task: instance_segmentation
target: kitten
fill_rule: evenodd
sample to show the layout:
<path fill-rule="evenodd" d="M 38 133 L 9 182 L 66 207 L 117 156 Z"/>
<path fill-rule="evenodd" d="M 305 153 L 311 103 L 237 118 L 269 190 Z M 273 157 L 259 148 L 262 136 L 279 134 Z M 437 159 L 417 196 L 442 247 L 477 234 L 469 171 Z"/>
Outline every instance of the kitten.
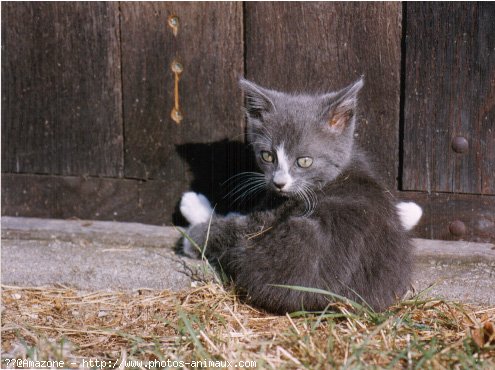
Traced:
<path fill-rule="evenodd" d="M 182 214 L 192 224 L 186 233 L 202 248 L 205 244 L 204 256 L 217 264 L 234 282 L 238 291 L 253 305 L 275 313 L 283 313 L 301 310 L 323 310 L 330 302 L 328 296 L 275 286 L 280 285 L 299 286 L 323 289 L 359 301 L 364 301 L 376 310 L 382 310 L 391 304 L 406 291 L 410 282 L 412 249 L 407 232 L 419 221 L 422 211 L 415 203 L 401 203 L 395 206 L 393 198 L 377 179 L 364 154 L 354 142 L 355 118 L 358 93 L 363 85 L 362 79 L 339 91 L 321 95 L 293 95 L 266 89 L 246 80 L 240 80 L 246 98 L 247 138 L 253 148 L 261 174 L 251 173 L 252 178 L 243 186 L 253 192 L 263 190 L 265 194 L 262 202 L 249 214 L 220 216 L 214 213 L 208 201 L 203 195 L 190 192 L 183 195 L 180 207 Z M 199 253 L 188 239 L 183 239 L 184 253 L 198 257 Z"/>

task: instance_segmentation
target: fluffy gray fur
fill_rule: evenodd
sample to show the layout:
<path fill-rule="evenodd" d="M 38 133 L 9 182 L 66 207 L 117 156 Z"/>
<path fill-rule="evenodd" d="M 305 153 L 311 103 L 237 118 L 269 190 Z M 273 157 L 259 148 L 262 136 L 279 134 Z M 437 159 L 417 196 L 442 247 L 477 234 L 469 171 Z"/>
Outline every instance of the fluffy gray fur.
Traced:
<path fill-rule="evenodd" d="M 363 85 L 362 79 L 340 91 L 321 95 L 293 95 L 266 89 L 246 80 L 241 80 L 240 84 L 245 93 L 249 140 L 262 174 L 253 174 L 244 191 L 265 191 L 264 201 L 247 215 L 213 216 L 204 255 L 219 266 L 234 282 L 238 291 L 251 304 L 275 313 L 284 313 L 299 310 L 323 310 L 331 301 L 328 296 L 282 288 L 274 285 L 286 285 L 319 288 L 360 301 L 364 300 L 376 310 L 384 309 L 405 293 L 410 281 L 412 248 L 407 233 L 401 224 L 391 195 L 381 184 L 367 162 L 366 157 L 354 142 L 355 119 L 358 93 Z M 286 153 L 291 186 L 285 189 L 275 185 L 282 168 L 276 152 L 282 145 Z M 209 222 L 203 222 L 190 227 L 187 232 L 198 245 L 204 246 Z M 305 157 L 312 158 L 312 164 L 306 168 L 299 166 L 297 160 Z"/>

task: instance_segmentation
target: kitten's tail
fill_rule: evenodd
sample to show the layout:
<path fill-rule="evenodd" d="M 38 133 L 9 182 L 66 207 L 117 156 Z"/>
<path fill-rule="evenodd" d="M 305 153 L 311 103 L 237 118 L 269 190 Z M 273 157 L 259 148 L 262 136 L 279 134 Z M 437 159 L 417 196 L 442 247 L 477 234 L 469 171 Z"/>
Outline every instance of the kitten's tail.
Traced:
<path fill-rule="evenodd" d="M 420 206 L 413 202 L 399 202 L 396 206 L 399 216 L 401 223 L 405 230 L 410 230 L 414 228 L 417 224 L 422 216 L 423 212 Z"/>

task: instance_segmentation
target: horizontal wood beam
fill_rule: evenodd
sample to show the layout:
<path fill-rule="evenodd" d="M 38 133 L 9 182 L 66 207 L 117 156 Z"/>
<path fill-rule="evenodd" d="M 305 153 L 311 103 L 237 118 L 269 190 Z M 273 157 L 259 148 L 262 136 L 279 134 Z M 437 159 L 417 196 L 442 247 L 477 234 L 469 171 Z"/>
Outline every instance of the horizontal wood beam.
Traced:
<path fill-rule="evenodd" d="M 12 174 L 2 174 L 2 215 L 64 219 L 73 218 L 100 220 L 128 221 L 159 225 L 181 224 L 183 220 L 177 211 L 178 202 L 183 192 L 189 190 L 179 179 L 140 181 L 142 180 L 83 177 Z M 415 236 L 425 238 L 451 240 L 465 240 L 483 242 L 495 242 L 495 196 L 481 196 L 464 194 L 407 192 L 395 192 L 397 198 L 417 202 L 424 209 L 424 214 L 419 224 L 414 231 Z M 453 221 L 461 221 L 465 226 L 465 235 L 458 236 L 451 234 L 449 227 Z"/>
<path fill-rule="evenodd" d="M 414 230 L 415 235 L 422 238 L 450 240 L 465 240 L 481 242 L 495 242 L 495 196 L 443 193 L 403 192 L 396 192 L 397 197 L 404 200 L 408 200 L 416 202 L 422 207 L 424 212 L 419 224 Z M 461 221 L 465 227 L 465 231 L 463 235 L 456 235 L 451 232 L 452 227 L 451 224 L 456 221 Z"/>
<path fill-rule="evenodd" d="M 2 215 L 65 219 L 74 218 L 98 220 L 132 221 L 158 225 L 172 224 L 176 205 L 182 192 L 186 190 L 182 188 L 183 183 L 172 179 L 165 181 L 158 180 L 146 181 L 123 179 L 67 176 L 56 176 L 21 174 L 2 174 Z"/>

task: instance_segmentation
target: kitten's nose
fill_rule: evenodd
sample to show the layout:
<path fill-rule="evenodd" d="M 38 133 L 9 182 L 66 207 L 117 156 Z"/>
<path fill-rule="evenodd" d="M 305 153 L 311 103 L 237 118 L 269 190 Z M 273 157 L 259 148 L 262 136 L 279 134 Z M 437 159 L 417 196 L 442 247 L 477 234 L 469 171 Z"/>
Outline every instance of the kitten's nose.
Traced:
<path fill-rule="evenodd" d="M 275 186 L 278 190 L 282 190 L 285 187 L 286 183 L 287 182 L 275 181 L 273 182 Z"/>

